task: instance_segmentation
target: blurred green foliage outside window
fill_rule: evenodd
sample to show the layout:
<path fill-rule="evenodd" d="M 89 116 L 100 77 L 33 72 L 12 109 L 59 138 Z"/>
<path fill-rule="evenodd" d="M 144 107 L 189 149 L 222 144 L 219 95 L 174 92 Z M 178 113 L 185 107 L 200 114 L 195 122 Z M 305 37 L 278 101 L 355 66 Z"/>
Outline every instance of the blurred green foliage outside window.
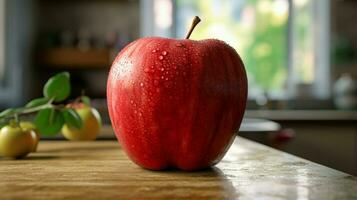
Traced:
<path fill-rule="evenodd" d="M 225 41 L 239 52 L 245 64 L 248 76 L 250 97 L 254 97 L 262 93 L 269 93 L 270 95 L 281 96 L 286 92 L 289 79 L 289 49 L 288 27 L 289 25 L 289 7 L 292 1 L 284 0 L 197 0 L 193 1 L 189 0 L 176 0 L 176 33 L 177 37 L 184 36 L 187 28 L 191 22 L 192 16 L 199 15 L 203 20 L 190 38 L 194 39 L 217 38 Z M 312 58 L 313 54 L 311 44 L 311 26 L 310 21 L 311 13 L 309 9 L 309 0 L 295 0 L 296 7 L 299 14 L 294 25 L 294 30 L 297 30 L 296 38 L 298 45 L 294 50 L 293 59 L 298 59 L 293 63 L 300 66 L 293 72 L 297 74 L 293 77 L 301 83 L 310 83 L 314 79 Z"/>

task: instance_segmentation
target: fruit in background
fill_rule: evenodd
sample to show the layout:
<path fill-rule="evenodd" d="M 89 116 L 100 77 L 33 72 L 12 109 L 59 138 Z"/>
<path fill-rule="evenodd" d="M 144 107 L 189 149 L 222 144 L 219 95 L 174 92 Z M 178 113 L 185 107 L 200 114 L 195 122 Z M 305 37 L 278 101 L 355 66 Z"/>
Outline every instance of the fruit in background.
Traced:
<path fill-rule="evenodd" d="M 70 80 L 70 74 L 67 72 L 61 72 L 50 78 L 46 83 L 43 89 L 43 96 L 32 100 L 22 107 L 6 109 L 0 112 L 0 127 L 9 122 L 9 120 L 17 121 L 21 115 L 26 115 L 32 113 L 37 113 L 34 119 L 34 125 L 36 126 L 37 136 L 37 140 L 34 141 L 33 149 L 35 152 L 38 141 L 38 133 L 48 136 L 57 135 L 63 127 L 65 123 L 70 126 L 81 130 L 83 124 L 80 116 L 73 108 L 69 108 L 60 103 L 67 99 L 70 94 L 71 89 Z M 82 102 L 85 104 L 90 105 L 90 98 L 82 93 L 82 95 L 76 98 L 75 102 Z M 24 128 L 34 129 L 33 125 L 25 123 Z M 33 132 L 33 138 L 36 138 Z M 95 132 L 98 128 L 94 128 Z M 95 113 L 99 116 L 98 112 Z"/>
<path fill-rule="evenodd" d="M 40 139 L 40 135 L 37 129 L 36 130 L 36 126 L 32 123 L 27 121 L 21 121 L 20 123 L 20 127 L 25 131 L 30 131 L 33 138 L 33 141 L 32 152 L 36 152 L 37 150 L 38 143 Z"/>
<path fill-rule="evenodd" d="M 232 143 L 243 117 L 247 98 L 247 80 L 243 62 L 235 50 L 222 41 L 214 39 L 196 41 L 188 39 L 171 39 L 155 37 L 150 37 L 136 40 L 124 48 L 118 55 L 112 65 L 107 82 L 107 98 L 110 117 L 116 136 L 122 147 L 133 161 L 142 167 L 154 170 L 159 170 L 172 167 L 187 170 L 195 170 L 205 168 L 213 165 L 220 161 Z M 200 18 L 196 18 L 191 29 L 186 38 L 188 38 Z"/>
<path fill-rule="evenodd" d="M 66 139 L 71 140 L 94 140 L 100 132 L 101 126 L 101 118 L 99 112 L 95 109 L 83 103 L 79 103 L 75 104 L 71 104 L 70 107 L 76 110 L 76 111 L 82 120 L 83 125 L 82 128 L 78 129 L 74 127 L 72 127 L 67 124 L 65 124 L 62 128 L 62 133 Z"/>
<path fill-rule="evenodd" d="M 0 131 L 0 155 L 5 157 L 18 158 L 26 156 L 29 153 L 33 150 L 34 139 L 32 133 L 33 131 L 23 129 L 15 123 L 10 123 L 10 125 L 4 126 Z"/>

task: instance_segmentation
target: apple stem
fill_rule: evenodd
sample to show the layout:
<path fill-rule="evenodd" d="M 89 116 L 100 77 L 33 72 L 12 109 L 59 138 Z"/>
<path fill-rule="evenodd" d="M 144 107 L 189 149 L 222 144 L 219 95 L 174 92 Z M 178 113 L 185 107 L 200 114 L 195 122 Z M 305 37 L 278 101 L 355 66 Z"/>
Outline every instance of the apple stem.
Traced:
<path fill-rule="evenodd" d="M 190 28 L 189 31 L 186 36 L 185 39 L 189 39 L 189 38 L 191 35 L 193 31 L 196 26 L 201 20 L 198 16 L 195 16 L 193 20 Z"/>
<path fill-rule="evenodd" d="M 16 124 L 19 124 L 19 119 L 18 114 L 14 114 L 14 119 Z"/>

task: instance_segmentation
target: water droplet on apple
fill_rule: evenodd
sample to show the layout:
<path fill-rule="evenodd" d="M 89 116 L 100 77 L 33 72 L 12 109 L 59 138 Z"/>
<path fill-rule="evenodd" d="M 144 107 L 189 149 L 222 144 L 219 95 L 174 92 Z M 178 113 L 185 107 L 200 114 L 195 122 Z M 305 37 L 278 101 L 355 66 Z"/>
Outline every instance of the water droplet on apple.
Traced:
<path fill-rule="evenodd" d="M 161 75 L 161 79 L 164 79 L 166 77 L 162 76 Z"/>
<path fill-rule="evenodd" d="M 145 85 L 141 82 L 140 85 L 142 87 Z"/>
<path fill-rule="evenodd" d="M 170 79 L 168 77 L 164 79 L 166 80 L 166 81 Z"/>
<path fill-rule="evenodd" d="M 144 115 L 140 112 L 139 111 L 139 116 L 140 116 Z"/>
<path fill-rule="evenodd" d="M 135 102 L 132 100 L 130 100 L 130 103 L 133 104 Z"/>
<path fill-rule="evenodd" d="M 163 56 L 164 54 L 164 56 L 168 54 L 168 52 L 167 51 L 163 51 L 162 54 Z"/>
<path fill-rule="evenodd" d="M 163 71 L 166 69 L 162 68 L 159 70 Z"/>
<path fill-rule="evenodd" d="M 177 43 L 176 46 L 179 47 L 183 47 L 183 44 L 181 43 Z"/>
<path fill-rule="evenodd" d="M 164 57 L 160 55 L 159 58 L 161 60 L 163 60 Z"/>
<path fill-rule="evenodd" d="M 155 48 L 153 51 L 152 49 L 152 53 L 155 53 L 156 52 Z"/>

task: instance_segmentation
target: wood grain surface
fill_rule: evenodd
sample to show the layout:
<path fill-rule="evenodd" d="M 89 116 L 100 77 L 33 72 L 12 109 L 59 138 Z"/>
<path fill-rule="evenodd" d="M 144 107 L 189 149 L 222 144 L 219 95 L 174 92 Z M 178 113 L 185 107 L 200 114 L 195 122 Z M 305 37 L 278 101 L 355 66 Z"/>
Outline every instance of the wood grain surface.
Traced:
<path fill-rule="evenodd" d="M 206 170 L 195 172 L 184 172 L 172 170 L 166 171 L 151 171 L 140 168 L 131 162 L 120 148 L 118 143 L 114 141 L 75 142 L 63 141 L 40 141 L 38 153 L 33 153 L 24 159 L 14 160 L 0 159 L 0 200 L 13 199 L 131 199 L 299 199 L 303 200 L 312 199 L 357 199 L 357 181 L 356 177 L 301 159 L 242 138 L 238 137 L 222 162 L 215 167 Z"/>

